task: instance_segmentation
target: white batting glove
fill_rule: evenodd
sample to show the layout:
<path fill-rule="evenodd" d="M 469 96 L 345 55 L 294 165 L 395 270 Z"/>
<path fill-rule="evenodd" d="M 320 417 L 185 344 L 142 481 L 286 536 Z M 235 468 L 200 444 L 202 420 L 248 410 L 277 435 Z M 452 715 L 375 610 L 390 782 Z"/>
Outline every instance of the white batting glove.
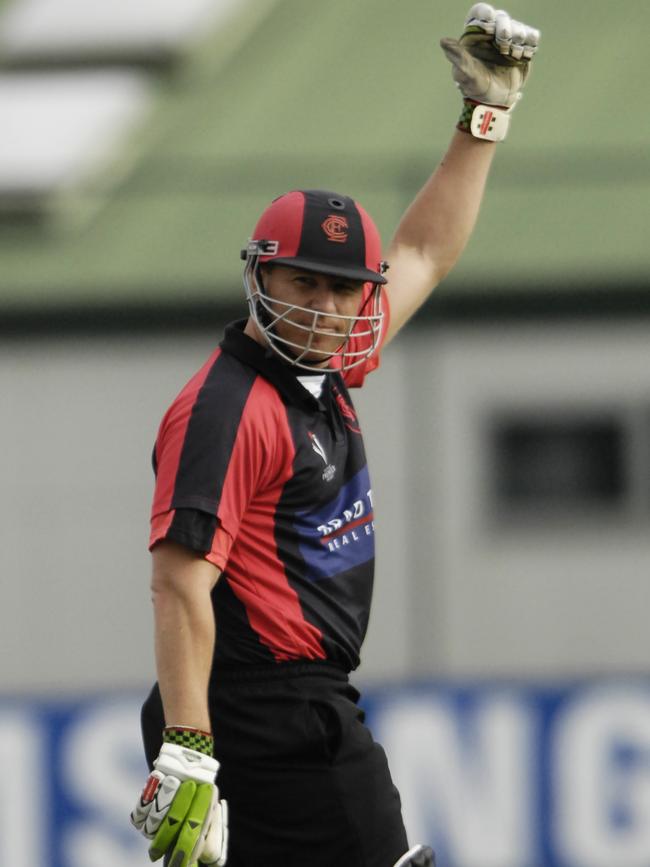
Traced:
<path fill-rule="evenodd" d="M 488 3 L 477 3 L 470 9 L 465 21 L 465 28 L 460 40 L 445 38 L 439 43 L 452 65 L 452 75 L 464 98 L 478 105 L 511 110 L 519 99 L 530 69 L 530 63 L 539 46 L 540 31 L 513 19 L 504 10 L 496 10 Z M 459 127 L 479 137 L 498 141 L 505 137 L 509 121 L 508 114 L 500 110 L 474 113 L 474 125 L 470 113 L 462 116 Z M 485 134 L 491 122 L 493 134 Z"/>
<path fill-rule="evenodd" d="M 220 765 L 215 759 L 196 750 L 171 743 L 164 743 L 154 764 L 154 768 L 131 815 L 131 822 L 146 837 L 151 840 L 149 854 L 152 862 L 170 853 L 169 867 L 194 867 L 198 862 L 211 867 L 222 867 L 226 864 L 228 837 L 228 813 L 226 801 L 220 801 L 215 779 Z"/>

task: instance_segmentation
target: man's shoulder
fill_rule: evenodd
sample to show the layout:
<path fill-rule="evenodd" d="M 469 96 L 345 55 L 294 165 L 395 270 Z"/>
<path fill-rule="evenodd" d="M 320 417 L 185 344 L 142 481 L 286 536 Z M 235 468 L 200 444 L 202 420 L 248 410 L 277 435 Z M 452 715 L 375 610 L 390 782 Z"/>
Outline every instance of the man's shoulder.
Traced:
<path fill-rule="evenodd" d="M 240 411 L 253 395 L 256 401 L 276 402 L 279 398 L 277 390 L 271 381 L 264 377 L 259 370 L 249 364 L 244 360 L 220 346 L 210 356 L 188 382 L 178 395 L 172 405 L 193 413 L 211 413 L 216 412 L 226 416 L 233 409 Z"/>

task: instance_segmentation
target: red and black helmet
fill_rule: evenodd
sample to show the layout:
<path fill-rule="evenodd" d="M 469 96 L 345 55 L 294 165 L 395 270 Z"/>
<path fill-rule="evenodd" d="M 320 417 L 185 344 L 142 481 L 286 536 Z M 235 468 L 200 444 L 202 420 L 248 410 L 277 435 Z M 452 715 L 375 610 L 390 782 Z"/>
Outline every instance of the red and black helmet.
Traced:
<path fill-rule="evenodd" d="M 287 192 L 276 199 L 265 210 L 256 224 L 252 238 L 241 254 L 246 263 L 244 274 L 244 285 L 251 315 L 272 348 L 291 363 L 302 368 L 313 369 L 315 365 L 301 361 L 306 354 L 315 350 L 284 341 L 275 334 L 273 326 L 280 319 L 290 319 L 292 310 L 305 309 L 290 305 L 278 315 L 278 302 L 269 298 L 264 289 L 260 268 L 261 264 L 272 263 L 368 283 L 357 317 L 345 317 L 349 337 L 359 338 L 359 348 L 352 351 L 344 343 L 337 353 L 338 359 L 331 369 L 348 369 L 365 361 L 378 345 L 383 319 L 381 307 L 381 285 L 387 283 L 384 273 L 387 267 L 381 256 L 381 242 L 378 230 L 367 212 L 352 198 L 337 193 L 317 190 Z M 318 334 L 318 321 L 315 315 L 310 333 Z"/>
<path fill-rule="evenodd" d="M 243 251 L 243 259 L 250 252 L 257 254 L 261 263 L 269 261 L 357 280 L 383 284 L 387 279 L 383 276 L 385 265 L 381 258 L 381 240 L 374 222 L 363 208 L 350 197 L 326 191 L 310 190 L 289 192 L 275 199 L 263 213 L 257 223 L 248 249 Z M 265 242 L 269 249 L 265 252 L 256 247 L 251 251 L 250 246 Z"/>

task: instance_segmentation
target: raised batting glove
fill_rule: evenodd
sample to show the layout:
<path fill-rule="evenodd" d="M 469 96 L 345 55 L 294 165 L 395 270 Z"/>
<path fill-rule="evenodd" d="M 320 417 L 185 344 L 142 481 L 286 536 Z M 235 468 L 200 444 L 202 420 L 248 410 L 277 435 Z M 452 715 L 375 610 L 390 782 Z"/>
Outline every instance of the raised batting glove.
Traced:
<path fill-rule="evenodd" d="M 445 38 L 441 40 L 441 46 L 452 65 L 452 75 L 465 100 L 465 104 L 458 128 L 479 138 L 496 141 L 503 140 L 507 133 L 511 111 L 519 100 L 530 69 L 530 63 L 538 48 L 541 33 L 536 29 L 513 19 L 504 10 L 496 10 L 487 3 L 477 3 L 470 9 L 465 22 L 465 28 L 460 40 Z"/>
<path fill-rule="evenodd" d="M 227 858 L 228 824 L 227 802 L 219 799 L 219 791 L 214 781 L 220 764 L 209 755 L 177 743 L 164 743 L 154 764 L 154 768 L 131 815 L 131 823 L 151 841 L 149 852 L 150 860 L 155 861 L 168 854 L 170 867 L 194 867 L 198 863 L 212 867 L 224 867 Z"/>

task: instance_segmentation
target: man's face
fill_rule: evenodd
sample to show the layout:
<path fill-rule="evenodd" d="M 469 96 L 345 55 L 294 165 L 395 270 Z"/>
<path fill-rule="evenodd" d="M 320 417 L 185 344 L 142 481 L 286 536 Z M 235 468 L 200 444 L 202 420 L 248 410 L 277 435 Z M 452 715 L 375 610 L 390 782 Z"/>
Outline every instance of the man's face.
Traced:
<path fill-rule="evenodd" d="M 299 355 L 301 350 L 309 346 L 311 350 L 302 357 L 302 361 L 315 365 L 328 365 L 328 360 L 347 340 L 354 324 L 354 320 L 337 318 L 343 316 L 353 317 L 358 314 L 362 299 L 364 282 L 308 271 L 283 265 L 263 266 L 261 270 L 266 294 L 272 299 L 270 305 L 275 313 L 284 317 L 274 325 L 274 331 L 277 336 L 294 344 L 293 353 Z M 289 310 L 283 305 L 294 305 L 302 309 Z M 284 303 L 274 306 L 273 300 Z"/>

